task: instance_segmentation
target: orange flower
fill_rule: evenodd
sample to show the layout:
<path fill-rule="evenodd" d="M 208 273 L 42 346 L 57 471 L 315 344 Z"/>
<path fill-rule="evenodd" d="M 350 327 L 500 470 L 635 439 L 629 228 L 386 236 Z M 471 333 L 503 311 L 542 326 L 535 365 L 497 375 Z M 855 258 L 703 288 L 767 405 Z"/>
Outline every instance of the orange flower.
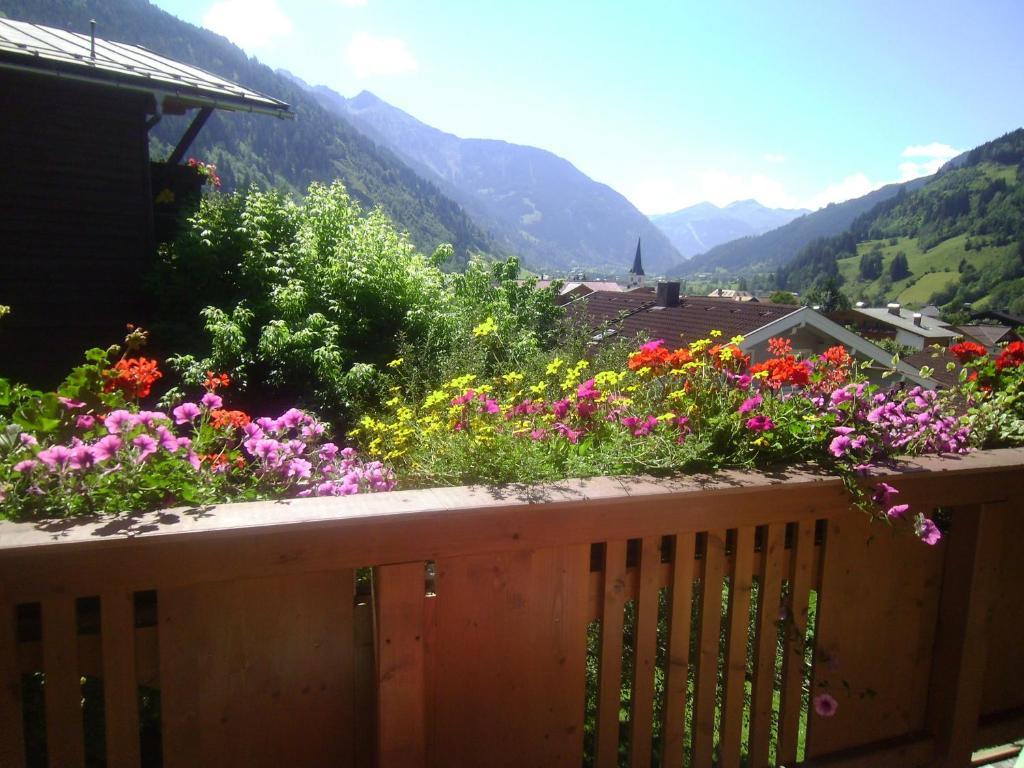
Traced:
<path fill-rule="evenodd" d="M 241 428 L 250 423 L 251 419 L 245 412 L 238 410 L 233 410 L 217 409 L 210 412 L 213 428 L 220 429 L 228 427 Z"/>
<path fill-rule="evenodd" d="M 107 380 L 104 386 L 104 392 L 112 392 L 120 389 L 127 397 L 139 399 L 147 397 L 150 393 L 152 384 L 162 377 L 162 373 L 158 368 L 157 361 L 142 357 L 137 358 L 123 358 L 116 363 L 113 369 L 103 372 Z"/>
<path fill-rule="evenodd" d="M 208 392 L 213 392 L 219 388 L 223 388 L 230 385 L 230 379 L 227 373 L 214 374 L 214 371 L 207 371 L 206 375 L 206 379 L 203 385 Z"/>

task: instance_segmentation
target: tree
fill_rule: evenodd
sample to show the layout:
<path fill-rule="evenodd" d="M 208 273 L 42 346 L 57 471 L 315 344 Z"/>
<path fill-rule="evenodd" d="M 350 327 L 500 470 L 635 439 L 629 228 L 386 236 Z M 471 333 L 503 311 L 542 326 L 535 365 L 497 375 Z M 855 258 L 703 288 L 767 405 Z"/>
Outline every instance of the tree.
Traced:
<path fill-rule="evenodd" d="M 862 254 L 859 265 L 859 275 L 861 280 L 866 281 L 872 281 L 880 277 L 883 271 L 883 259 L 881 251 L 871 251 L 873 252 Z"/>
<path fill-rule="evenodd" d="M 804 296 L 804 306 L 817 306 L 822 313 L 829 313 L 850 308 L 850 301 L 841 291 L 839 282 L 834 275 L 821 280 Z"/>
<path fill-rule="evenodd" d="M 893 281 L 897 281 L 905 278 L 911 275 L 906 255 L 903 251 L 899 251 L 895 255 L 889 267 L 890 276 Z"/>
<path fill-rule="evenodd" d="M 779 304 L 794 305 L 798 304 L 797 298 L 793 293 L 782 290 L 778 290 L 769 295 L 769 301 L 773 303 Z"/>

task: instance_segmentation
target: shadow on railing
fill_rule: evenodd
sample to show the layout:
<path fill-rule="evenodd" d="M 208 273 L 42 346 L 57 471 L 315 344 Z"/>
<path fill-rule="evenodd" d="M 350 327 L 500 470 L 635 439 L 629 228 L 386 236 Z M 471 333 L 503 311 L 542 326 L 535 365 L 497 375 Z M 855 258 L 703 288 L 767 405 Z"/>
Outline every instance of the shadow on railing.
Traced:
<path fill-rule="evenodd" d="M 869 522 L 850 506 L 839 481 L 812 469 L 676 478 L 602 478 L 536 487 L 452 488 L 353 497 L 173 510 L 130 517 L 0 526 L 0 765 L 219 766 L 759 766 L 966 766 L 973 749 L 1024 735 L 1024 559 L 1016 552 L 1023 537 L 1024 452 L 1007 450 L 912 462 L 887 478 L 918 509 L 941 509 L 949 535 L 935 548 Z M 825 693 L 839 704 L 833 717 L 816 714 L 815 699 Z"/>

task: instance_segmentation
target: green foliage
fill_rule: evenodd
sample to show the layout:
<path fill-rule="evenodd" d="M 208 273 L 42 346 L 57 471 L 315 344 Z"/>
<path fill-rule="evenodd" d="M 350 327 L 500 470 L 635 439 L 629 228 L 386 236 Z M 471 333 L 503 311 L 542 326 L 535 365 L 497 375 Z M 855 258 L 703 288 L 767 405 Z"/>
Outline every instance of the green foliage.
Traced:
<path fill-rule="evenodd" d="M 440 266 L 451 259 L 451 248 L 440 248 L 429 258 L 420 254 L 379 209 L 365 215 L 339 182 L 328 187 L 313 183 L 301 204 L 281 193 L 256 191 L 208 196 L 173 246 L 164 249 L 152 283 L 161 322 L 154 324 L 155 335 L 182 353 L 170 361 L 188 383 L 197 384 L 208 370 L 228 371 L 244 389 L 248 402 L 300 404 L 324 410 L 335 419 L 379 401 L 387 387 L 386 364 L 397 356 L 405 357 L 424 388 L 435 385 L 446 367 L 455 364 L 482 372 L 501 369 L 555 343 L 561 310 L 554 306 L 555 290 L 536 291 L 535 283 L 517 284 L 518 263 L 513 259 L 490 266 L 473 260 L 463 273 L 446 274 Z M 490 317 L 496 322 L 497 334 L 477 344 L 472 329 Z"/>
<path fill-rule="evenodd" d="M 778 304 L 795 305 L 799 303 L 797 297 L 792 293 L 788 291 L 779 290 L 770 294 L 769 299 L 770 302 Z"/>

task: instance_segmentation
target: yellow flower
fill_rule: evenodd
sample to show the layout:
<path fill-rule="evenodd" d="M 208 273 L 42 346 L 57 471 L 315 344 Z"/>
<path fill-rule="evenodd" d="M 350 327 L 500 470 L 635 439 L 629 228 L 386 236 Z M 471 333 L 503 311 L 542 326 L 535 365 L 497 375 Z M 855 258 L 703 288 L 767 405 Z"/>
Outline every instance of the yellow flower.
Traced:
<path fill-rule="evenodd" d="M 599 372 L 595 376 L 595 385 L 601 388 L 610 388 L 615 386 L 621 381 L 625 374 L 607 370 Z"/>
<path fill-rule="evenodd" d="M 693 352 L 698 352 L 702 351 L 710 346 L 712 342 L 708 339 L 701 339 L 691 343 L 688 348 Z"/>
<path fill-rule="evenodd" d="M 659 422 L 670 422 L 676 418 L 676 414 L 670 411 L 657 417 Z"/>
<path fill-rule="evenodd" d="M 495 321 L 493 317 L 488 317 L 484 322 L 473 328 L 473 334 L 477 337 L 484 337 L 489 335 L 494 332 L 497 328 Z"/>
<path fill-rule="evenodd" d="M 564 361 L 560 358 L 556 358 L 550 363 L 549 363 L 546 369 L 546 374 L 552 376 L 556 375 L 563 365 Z"/>
<path fill-rule="evenodd" d="M 397 368 L 403 364 L 404 358 L 400 357 L 387 363 L 387 367 L 392 368 Z"/>
<path fill-rule="evenodd" d="M 717 330 L 712 330 L 709 332 L 709 336 L 713 338 L 718 338 L 722 336 L 723 335 L 722 331 L 715 329 Z"/>
<path fill-rule="evenodd" d="M 530 392 L 537 395 L 542 395 L 547 387 L 547 383 L 542 381 L 530 387 Z"/>
<path fill-rule="evenodd" d="M 511 372 L 506 374 L 501 377 L 505 384 L 511 385 L 519 382 L 524 379 L 524 374 L 517 372 Z"/>
<path fill-rule="evenodd" d="M 738 346 L 744 342 L 745 338 L 743 335 L 737 335 L 732 337 L 730 341 L 733 344 Z"/>
<path fill-rule="evenodd" d="M 453 379 L 446 385 L 448 388 L 463 392 L 476 378 L 476 376 L 472 374 L 468 374 Z"/>
<path fill-rule="evenodd" d="M 393 397 L 385 402 L 385 405 L 389 408 L 396 406 L 400 401 L 400 397 Z"/>

